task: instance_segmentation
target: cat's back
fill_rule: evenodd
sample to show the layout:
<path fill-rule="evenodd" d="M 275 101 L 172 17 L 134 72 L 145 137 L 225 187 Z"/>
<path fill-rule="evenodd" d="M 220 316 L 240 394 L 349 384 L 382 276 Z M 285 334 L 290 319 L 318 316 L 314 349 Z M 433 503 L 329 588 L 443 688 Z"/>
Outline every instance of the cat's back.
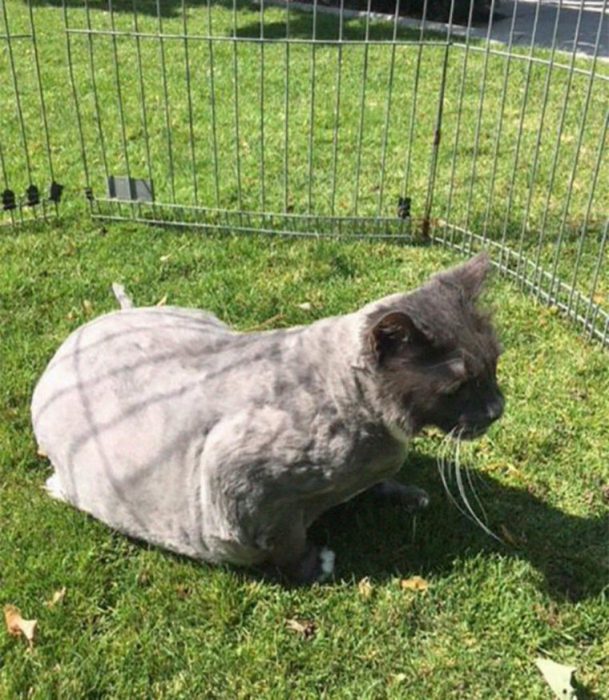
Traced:
<path fill-rule="evenodd" d="M 88 435 L 100 434 L 129 421 L 129 416 L 142 418 L 155 412 L 162 418 L 163 398 L 182 395 L 193 375 L 199 371 L 205 357 L 213 357 L 215 349 L 224 346 L 235 334 L 211 314 L 195 310 L 166 307 L 125 309 L 102 316 L 76 329 L 61 345 L 43 373 L 34 390 L 31 409 L 34 430 L 41 450 L 49 454 L 69 450 L 70 436 L 85 443 Z"/>

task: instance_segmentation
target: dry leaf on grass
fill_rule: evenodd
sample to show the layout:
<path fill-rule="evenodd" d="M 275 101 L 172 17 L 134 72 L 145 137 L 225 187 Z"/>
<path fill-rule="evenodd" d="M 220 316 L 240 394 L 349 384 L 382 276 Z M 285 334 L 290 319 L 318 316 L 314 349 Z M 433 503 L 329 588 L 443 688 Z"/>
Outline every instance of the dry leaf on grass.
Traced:
<path fill-rule="evenodd" d="M 58 604 L 62 602 L 65 596 L 66 592 L 66 587 L 62 587 L 62 588 L 54 592 L 50 600 L 45 601 L 44 605 L 48 608 L 51 608 Z"/>
<path fill-rule="evenodd" d="M 400 587 L 404 590 L 422 591 L 426 591 L 429 587 L 429 583 L 423 578 L 419 576 L 414 576 L 407 579 L 402 579 L 400 582 Z"/>
<path fill-rule="evenodd" d="M 4 613 L 7 630 L 13 636 L 24 636 L 28 642 L 30 649 L 33 647 L 33 642 L 37 624 L 37 620 L 27 620 L 23 619 L 19 609 L 12 605 L 4 605 Z"/>
<path fill-rule="evenodd" d="M 82 303 L 83 308 L 86 315 L 91 315 L 93 311 L 93 306 L 91 301 L 87 299 L 84 299 Z"/>
<path fill-rule="evenodd" d="M 575 671 L 575 667 L 563 665 L 550 660 L 539 657 L 535 662 L 547 683 L 557 697 L 566 700 L 576 700 L 577 696 L 574 688 L 572 684 L 573 675 Z"/>
<path fill-rule="evenodd" d="M 286 624 L 287 628 L 301 635 L 306 640 L 312 638 L 316 631 L 315 621 L 307 620 L 287 619 Z"/>
<path fill-rule="evenodd" d="M 298 308 L 304 311 L 311 311 L 312 307 L 311 303 L 309 302 L 298 303 L 297 306 Z"/>
<path fill-rule="evenodd" d="M 358 584 L 358 590 L 360 595 L 365 599 L 369 599 L 372 595 L 374 590 L 369 578 L 370 577 L 363 577 Z"/>

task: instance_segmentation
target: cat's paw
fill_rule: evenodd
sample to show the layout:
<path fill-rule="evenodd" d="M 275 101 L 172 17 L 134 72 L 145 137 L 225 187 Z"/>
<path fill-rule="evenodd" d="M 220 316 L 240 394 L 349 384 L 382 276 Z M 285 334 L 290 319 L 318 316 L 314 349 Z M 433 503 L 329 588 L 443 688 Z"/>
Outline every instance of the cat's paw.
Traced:
<path fill-rule="evenodd" d="M 410 513 L 415 513 L 428 507 L 430 503 L 430 497 L 426 491 L 416 486 L 403 484 L 392 480 L 387 480 L 376 485 L 373 489 L 374 494 L 378 497 L 401 506 Z"/>

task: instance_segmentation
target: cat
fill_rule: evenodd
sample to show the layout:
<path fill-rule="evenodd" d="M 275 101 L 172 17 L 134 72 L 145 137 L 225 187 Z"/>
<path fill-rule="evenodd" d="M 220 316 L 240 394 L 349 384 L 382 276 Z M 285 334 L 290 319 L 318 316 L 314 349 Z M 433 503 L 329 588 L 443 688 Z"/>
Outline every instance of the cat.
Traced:
<path fill-rule="evenodd" d="M 482 253 L 466 263 L 438 274 L 415 291 L 390 295 L 351 313 L 288 329 L 246 333 L 234 331 L 209 312 L 173 307 L 131 308 L 120 286 L 115 290 L 123 308 L 93 320 L 73 332 L 55 354 L 35 388 L 32 401 L 33 428 L 41 453 L 47 455 L 56 471 L 47 483 L 49 493 L 129 536 L 208 562 L 271 566 L 293 582 L 305 583 L 329 577 L 334 567 L 334 552 L 310 545 L 306 530 L 325 511 L 372 487 L 412 508 L 426 506 L 429 500 L 424 490 L 390 481 L 403 464 L 407 442 L 427 425 L 471 439 L 481 435 L 503 413 L 504 399 L 495 379 L 500 347 L 489 318 L 475 307 L 490 266 L 489 258 Z"/>

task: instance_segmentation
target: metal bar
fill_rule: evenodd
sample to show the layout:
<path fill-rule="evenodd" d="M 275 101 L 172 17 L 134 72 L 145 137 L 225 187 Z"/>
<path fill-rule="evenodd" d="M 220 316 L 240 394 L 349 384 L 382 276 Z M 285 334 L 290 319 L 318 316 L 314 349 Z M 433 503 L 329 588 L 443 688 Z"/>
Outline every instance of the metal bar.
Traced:
<path fill-rule="evenodd" d="M 149 181 L 153 182 L 152 162 L 150 148 L 150 142 L 147 113 L 145 88 L 143 74 L 143 69 L 140 40 L 137 37 L 135 42 L 136 48 L 138 73 L 140 92 L 140 100 L 142 120 L 142 124 L 144 132 L 144 140 L 146 159 L 146 164 Z M 137 0 L 132 0 L 133 24 L 136 32 L 138 29 L 137 9 L 136 4 Z"/>
<path fill-rule="evenodd" d="M 185 76 L 188 111 L 189 135 L 189 147 L 192 166 L 191 170 L 194 200 L 195 204 L 199 204 L 197 176 L 197 167 L 195 137 L 194 128 L 192 95 L 190 75 L 190 61 L 188 43 L 188 31 L 185 1 L 181 0 L 181 11 L 184 40 L 183 38 L 184 58 Z"/>
<path fill-rule="evenodd" d="M 32 3 L 28 1 L 28 10 L 33 49 L 38 91 L 40 103 L 46 149 L 46 154 L 51 181 L 55 183 L 55 175 L 51 150 L 48 122 L 41 72 L 35 26 L 32 7 Z M 42 198 L 43 210 L 46 215 L 46 199 Z M 58 202 L 54 201 L 54 207 L 56 213 L 58 209 Z"/>
<path fill-rule="evenodd" d="M 483 234 L 486 239 L 489 220 L 494 201 L 495 183 L 499 154 L 499 146 L 503 129 L 503 121 L 508 88 L 508 81 L 511 61 L 508 57 L 505 62 L 499 117 L 495 131 L 496 135 L 493 158 L 493 165 L 483 226 Z M 525 79 L 524 93 L 521 105 L 517 143 L 520 143 L 523 131 L 525 117 L 528 100 L 533 62 L 528 62 Z M 540 0 L 536 3 L 529 52 L 529 57 L 533 54 L 541 4 Z M 518 4 L 518 0 L 514 1 L 509 35 L 508 52 L 512 46 Z M 519 145 L 515 150 L 519 151 Z"/>
<path fill-rule="evenodd" d="M 282 44 L 288 40 L 284 37 L 271 37 L 266 35 L 250 36 L 215 35 L 196 33 L 191 33 L 186 37 L 192 41 L 206 42 L 210 40 L 221 42 L 277 43 Z M 293 44 L 309 44 L 314 43 L 321 46 L 326 45 L 381 45 L 385 46 L 393 44 L 392 40 L 386 39 L 336 39 L 322 38 L 316 39 L 291 36 L 289 42 Z M 101 35 L 133 38 L 134 31 L 128 30 L 94 29 L 70 28 L 70 34 L 84 34 Z M 177 32 L 142 32 L 137 33 L 143 39 L 158 39 L 183 41 L 185 34 Z M 418 46 L 422 42 L 418 40 L 396 39 L 395 43 L 399 46 Z M 446 41 L 435 39 L 431 39 L 422 41 L 423 45 L 437 46 L 445 45 Z"/>
<path fill-rule="evenodd" d="M 105 140 L 100 113 L 100 106 L 97 87 L 95 62 L 94 55 L 92 33 L 87 33 L 88 43 L 89 68 L 92 85 L 97 129 L 106 182 L 107 182 L 110 175 L 107 159 Z M 92 25 L 91 22 L 89 1 L 85 0 L 85 12 L 87 25 L 90 30 Z"/>
<path fill-rule="evenodd" d="M 343 49 L 342 38 L 343 40 L 344 22 L 343 16 L 344 8 L 344 0 L 340 0 L 339 31 L 337 54 L 336 95 L 334 120 L 333 143 L 332 178 L 331 213 L 334 216 L 336 209 L 336 190 L 337 176 L 338 154 L 338 137 L 340 125 L 341 86 L 342 80 Z"/>
<path fill-rule="evenodd" d="M 199 228 L 207 230 L 224 230 L 228 229 L 232 232 L 241 232 L 262 234 L 279 235 L 291 237 L 318 239 L 325 238 L 341 238 L 341 233 L 327 233 L 321 234 L 317 232 L 267 228 L 260 226 L 248 225 L 238 225 L 234 223 L 226 224 L 196 221 L 187 221 L 164 219 L 157 219 L 140 216 L 128 218 L 142 224 L 162 226 L 188 228 Z M 399 241 L 403 243 L 408 240 L 403 234 L 381 233 L 373 234 L 349 233 L 349 240 L 362 240 Z M 124 221 L 125 217 L 118 215 L 112 215 L 101 211 L 93 214 L 93 218 L 111 221 Z M 391 226 L 396 227 L 396 219 L 387 220 Z M 378 219 L 371 219 L 371 223 L 375 226 L 379 225 Z M 317 220 L 315 228 L 319 228 L 319 222 L 318 217 L 312 217 Z M 272 214 L 266 214 L 265 219 L 272 219 Z M 336 221 L 340 230 L 340 220 Z M 363 219 L 359 219 L 360 225 Z M 247 215 L 241 212 L 242 216 Z"/>
<path fill-rule="evenodd" d="M 553 68 L 567 71 L 576 74 L 589 76 L 590 71 L 586 69 L 575 66 L 573 68 L 568 64 L 561 63 L 535 56 L 531 57 L 525 54 L 514 52 L 510 52 L 496 48 L 491 48 L 488 52 L 492 55 L 506 57 L 510 59 L 531 62 L 538 65 L 552 66 Z M 484 47 L 472 45 L 469 50 L 473 52 L 482 52 L 487 50 Z M 597 79 L 609 81 L 609 74 L 597 74 Z M 576 54 L 576 58 L 586 60 L 587 56 Z M 465 44 L 455 43 L 455 47 L 464 48 Z M 556 48 L 553 40 L 552 45 Z"/>
<path fill-rule="evenodd" d="M 128 150 L 127 142 L 125 118 L 123 106 L 123 99 L 121 86 L 119 60 L 118 55 L 117 37 L 113 35 L 112 40 L 114 73 L 117 95 L 119 120 L 122 146 L 127 177 L 131 178 L 131 171 Z M 112 0 L 108 0 L 108 7 L 110 15 L 111 27 L 115 29 L 115 20 Z"/>
<path fill-rule="evenodd" d="M 288 41 L 292 44 L 309 44 L 313 43 L 324 46 L 345 45 L 391 45 L 393 40 L 381 39 L 348 39 L 336 40 L 323 38 L 315 40 L 297 37 L 291 37 Z M 225 36 L 210 36 L 206 34 L 189 34 L 188 38 L 193 41 L 208 41 L 248 43 L 285 43 L 287 38 L 267 37 L 262 38 L 254 36 L 249 37 Z M 491 48 L 488 51 L 490 55 L 501 56 L 516 60 L 529 61 L 541 65 L 550 65 L 550 60 L 539 57 L 530 57 L 524 54 Z M 73 34 L 113 35 L 131 37 L 135 34 L 131 31 L 89 30 L 77 28 L 72 28 L 68 31 Z M 446 46 L 446 41 L 431 39 L 422 41 L 418 40 L 397 39 L 395 43 L 399 46 Z M 183 34 L 177 33 L 163 33 L 139 32 L 140 38 L 151 39 L 184 40 Z M 589 75 L 589 70 L 575 66 L 572 70 L 568 64 L 553 62 L 553 68 L 571 71 L 576 74 Z M 465 42 L 454 42 L 453 47 L 473 52 L 486 52 L 487 48 L 476 45 L 469 45 Z M 598 73 L 596 79 L 609 82 L 609 75 Z M 490 45 L 501 44 L 492 40 Z M 578 54 L 578 58 L 587 58 Z"/>
<path fill-rule="evenodd" d="M 308 213 L 312 211 L 313 164 L 314 119 L 315 111 L 316 66 L 316 44 L 312 43 L 311 50 L 310 87 L 311 85 L 310 98 L 309 131 L 308 150 Z M 317 0 L 313 0 L 313 15 L 312 38 L 313 42 L 316 38 L 317 12 Z"/>
<path fill-rule="evenodd" d="M 433 138 L 428 182 L 425 205 L 422 227 L 422 233 L 425 238 L 428 237 L 431 224 L 431 213 L 433 205 L 439 148 L 440 147 L 443 115 L 450 42 L 449 42 L 445 50 L 443 58 L 441 80 L 436 119 Z M 450 30 L 451 32 L 455 0 L 451 1 L 450 14 L 448 26 L 448 39 L 450 40 Z"/>
<path fill-rule="evenodd" d="M 424 40 L 425 25 L 427 13 L 428 0 L 423 0 L 422 20 L 421 21 L 419 38 L 418 47 L 412 94 L 412 105 L 409 126 L 409 133 L 407 141 L 407 148 L 405 158 L 404 177 L 402 191 L 405 196 L 409 194 L 411 163 L 414 140 L 414 132 L 416 116 L 417 102 L 419 91 L 419 84 L 420 70 Z M 448 46 L 448 41 L 444 44 Z"/>
<path fill-rule="evenodd" d="M 290 206 L 289 201 L 289 126 L 290 112 L 289 108 L 290 94 L 290 6 L 286 5 L 285 15 L 286 19 L 285 66 L 284 105 L 284 189 L 283 206 L 284 212 L 287 212 Z"/>
<path fill-rule="evenodd" d="M 391 51 L 390 66 L 387 87 L 387 98 L 381 152 L 381 159 L 379 193 L 377 208 L 377 216 L 381 215 L 383 205 L 385 178 L 385 174 L 386 156 L 388 140 L 393 91 L 396 55 L 396 46 L 397 30 L 400 6 L 400 0 L 396 0 L 396 4 L 394 16 L 393 37 Z"/>
<path fill-rule="evenodd" d="M 7 190 L 9 189 L 8 177 L 7 174 L 5 161 L 3 147 L 0 141 L 0 171 L 1 169 L 4 185 L 4 189 Z M 12 210 L 8 210 L 11 221 L 11 225 L 15 225 L 15 221 L 14 210 L 10 209 Z"/>
<path fill-rule="evenodd" d="M 482 122 L 487 81 L 489 57 L 490 53 L 487 49 L 484 53 L 482 75 L 479 93 L 479 100 L 478 111 L 475 130 L 470 181 L 470 185 L 467 198 L 465 220 L 465 229 L 469 228 L 474 185 L 476 181 L 477 168 L 478 162 L 478 152 Z M 491 3 L 487 27 L 486 42 L 486 48 L 490 49 L 490 38 L 495 7 L 495 0 L 491 0 Z"/>
<path fill-rule="evenodd" d="M 71 48 L 70 33 L 68 32 L 69 22 L 66 0 L 62 0 L 62 4 L 66 42 L 66 48 L 69 76 L 79 136 L 81 151 L 81 160 L 84 172 L 86 188 L 90 190 L 91 185 L 90 180 L 82 122 L 79 103 L 74 74 Z"/>
<path fill-rule="evenodd" d="M 264 24 L 264 8 L 265 10 L 264 0 L 261 0 L 260 5 L 260 96 L 260 150 L 261 154 L 260 161 L 260 174 L 261 180 L 260 184 L 261 204 L 261 210 L 264 211 L 266 207 L 265 161 L 265 133 L 264 124 L 265 102 L 265 57 Z"/>
<path fill-rule="evenodd" d="M 463 111 L 463 102 L 465 90 L 465 83 L 466 79 L 470 48 L 470 39 L 473 15 L 474 0 L 470 0 L 466 32 L 461 78 L 460 92 L 458 100 L 456 125 L 450 176 L 448 197 L 445 212 L 445 219 L 450 221 L 456 169 L 456 162 L 461 131 L 461 119 Z"/>
<path fill-rule="evenodd" d="M 361 162 L 364 124 L 366 89 L 368 68 L 369 50 L 370 43 L 368 43 L 369 35 L 371 0 L 367 0 L 367 11 L 365 25 L 364 59 L 362 81 L 359 125 L 358 138 L 356 152 L 356 163 L 355 182 L 353 200 L 353 210 L 355 215 L 357 215 L 359 198 L 359 185 L 361 169 Z"/>
<path fill-rule="evenodd" d="M 214 182 L 216 205 L 219 206 L 220 200 L 220 188 L 219 175 L 218 152 L 217 126 L 216 107 L 215 74 L 215 66 L 213 42 L 210 38 L 208 45 L 210 66 L 209 64 L 210 95 L 212 131 L 212 152 L 214 171 Z M 208 31 L 211 38 L 213 34 L 212 29 L 212 23 L 211 0 L 207 0 Z"/>
<path fill-rule="evenodd" d="M 10 30 L 5 2 L 1 2 L 3 15 L 6 31 L 8 56 L 11 73 L 11 78 L 15 99 L 15 105 L 17 117 L 19 123 L 21 139 L 23 147 L 23 152 L 26 168 L 28 180 L 28 186 L 32 184 L 32 169 L 27 138 L 19 88 L 10 32 Z"/>
<path fill-rule="evenodd" d="M 237 43 L 235 40 L 232 45 L 233 47 L 233 82 L 234 104 L 235 151 L 235 159 L 237 183 L 237 201 L 239 209 L 242 209 L 242 193 L 241 170 L 240 145 L 239 110 L 239 87 L 238 56 Z M 232 5 L 232 29 L 233 39 L 236 38 L 237 26 L 237 15 L 236 6 L 237 0 L 233 0 Z"/>
<path fill-rule="evenodd" d="M 165 125 L 168 155 L 169 172 L 172 200 L 175 204 L 176 198 L 175 180 L 174 169 L 172 139 L 172 131 L 170 115 L 169 99 L 167 77 L 165 52 L 161 11 L 160 0 L 156 0 L 156 9 L 157 17 L 158 35 L 150 35 L 154 37 L 158 36 L 159 40 L 160 60 L 163 87 L 164 101 Z"/>

